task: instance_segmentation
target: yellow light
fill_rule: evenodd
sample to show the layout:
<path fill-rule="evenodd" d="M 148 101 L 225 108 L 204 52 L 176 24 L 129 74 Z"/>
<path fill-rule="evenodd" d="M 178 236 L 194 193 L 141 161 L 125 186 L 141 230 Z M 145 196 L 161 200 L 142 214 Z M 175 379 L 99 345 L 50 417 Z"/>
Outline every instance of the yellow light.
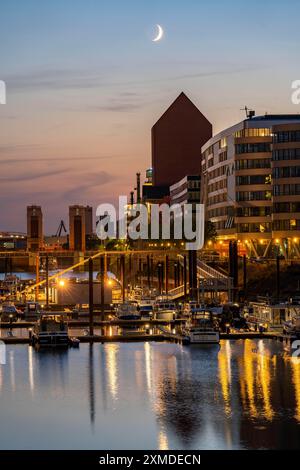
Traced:
<path fill-rule="evenodd" d="M 114 282 L 110 279 L 109 280 L 108 278 L 107 283 L 110 287 L 113 283 Z"/>
<path fill-rule="evenodd" d="M 298 242 L 298 238 L 294 238 L 293 240 L 296 244 Z"/>
<path fill-rule="evenodd" d="M 212 245 L 212 241 L 210 239 L 208 242 L 209 247 L 210 246 Z"/>
<path fill-rule="evenodd" d="M 276 239 L 275 242 L 277 244 L 279 244 L 280 240 L 278 239 Z"/>
<path fill-rule="evenodd" d="M 265 243 L 264 242 L 261 238 L 260 243 L 261 244 Z"/>
<path fill-rule="evenodd" d="M 66 286 L 65 285 L 65 281 L 64 280 L 60 280 L 59 282 L 59 286 L 62 287 Z"/>

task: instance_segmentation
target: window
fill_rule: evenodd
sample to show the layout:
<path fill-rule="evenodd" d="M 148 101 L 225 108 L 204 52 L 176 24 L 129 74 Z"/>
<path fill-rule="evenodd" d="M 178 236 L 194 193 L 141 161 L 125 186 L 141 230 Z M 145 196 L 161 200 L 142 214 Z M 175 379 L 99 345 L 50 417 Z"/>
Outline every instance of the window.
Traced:
<path fill-rule="evenodd" d="M 274 136 L 274 142 L 276 143 L 295 142 L 300 142 L 300 130 L 296 130 L 294 131 L 280 131 L 275 133 Z"/>
<path fill-rule="evenodd" d="M 265 200 L 270 200 L 272 196 L 272 195 L 271 191 L 242 191 L 236 193 L 236 200 L 239 201 L 246 201 Z"/>
<path fill-rule="evenodd" d="M 241 207 L 237 208 L 236 213 L 237 217 L 263 217 L 270 216 L 271 214 L 271 207 L 265 206 L 267 207 L 263 207 L 257 206 L 259 207 Z"/>
<path fill-rule="evenodd" d="M 296 230 L 300 230 L 300 220 L 298 219 L 294 219 L 290 220 L 277 220 L 273 222 L 273 230 L 276 231 L 283 231 Z"/>
<path fill-rule="evenodd" d="M 222 162 L 227 160 L 227 151 L 223 151 L 225 152 L 221 152 L 219 155 L 219 162 Z"/>
<path fill-rule="evenodd" d="M 223 148 L 227 147 L 227 138 L 226 137 L 222 138 L 219 142 L 219 148 Z"/>
<path fill-rule="evenodd" d="M 300 166 L 292 166 L 288 167 L 278 167 L 274 168 L 273 173 L 274 178 L 287 178 L 292 177 L 290 178 L 300 177 Z"/>
<path fill-rule="evenodd" d="M 253 153 L 267 152 L 271 152 L 271 143 L 262 142 L 260 143 L 250 143 L 236 144 L 235 146 L 236 150 L 236 154 Z"/>
<path fill-rule="evenodd" d="M 270 128 L 249 128 L 247 129 L 243 129 L 239 131 L 236 132 L 235 135 L 236 138 L 247 137 L 266 137 L 270 136 L 271 132 Z"/>
<path fill-rule="evenodd" d="M 300 184 L 283 184 L 281 185 L 274 185 L 273 190 L 274 196 L 293 195 L 300 195 Z"/>
<path fill-rule="evenodd" d="M 267 223 L 248 223 L 238 224 L 238 232 L 243 233 L 247 232 L 252 233 L 257 233 L 257 232 L 261 233 L 270 232 L 271 230 L 271 223 Z"/>
<path fill-rule="evenodd" d="M 273 154 L 272 158 L 274 161 L 291 160 L 296 160 L 300 159 L 300 148 L 294 148 L 290 149 L 280 149 L 273 151 Z"/>
<path fill-rule="evenodd" d="M 248 185 L 267 184 L 271 184 L 271 180 L 269 175 L 246 175 L 244 176 L 240 176 L 236 177 L 236 183 L 238 186 L 241 185 Z"/>
<path fill-rule="evenodd" d="M 236 163 L 236 170 L 251 169 L 271 168 L 271 160 L 269 159 L 255 159 L 251 160 L 237 160 Z"/>

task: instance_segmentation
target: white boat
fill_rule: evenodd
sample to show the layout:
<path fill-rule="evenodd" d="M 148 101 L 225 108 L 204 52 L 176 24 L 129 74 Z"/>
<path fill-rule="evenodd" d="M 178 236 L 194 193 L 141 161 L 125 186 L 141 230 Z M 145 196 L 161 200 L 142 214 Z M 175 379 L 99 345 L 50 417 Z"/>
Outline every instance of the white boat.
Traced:
<path fill-rule="evenodd" d="M 177 308 L 176 303 L 166 300 L 161 300 L 163 301 L 159 301 L 154 305 L 155 317 L 156 320 L 168 321 L 172 321 L 176 319 L 177 313 Z"/>
<path fill-rule="evenodd" d="M 137 320 L 141 318 L 141 315 L 138 307 L 138 303 L 133 301 L 126 301 L 118 306 L 116 310 L 116 315 L 118 319 L 123 320 Z"/>
<path fill-rule="evenodd" d="M 251 325 L 258 326 L 259 324 L 263 324 L 265 328 L 271 329 L 270 328 L 281 331 L 285 324 L 292 322 L 294 317 L 300 316 L 300 308 L 298 304 L 293 304 L 289 302 L 273 303 L 267 299 L 265 300 L 261 300 L 254 302 L 250 302 L 248 306 L 244 306 L 243 310 L 242 315 L 247 321 Z"/>
<path fill-rule="evenodd" d="M 31 345 L 36 346 L 43 347 L 68 347 L 70 344 L 75 346 L 79 345 L 79 341 L 74 338 L 70 338 L 68 332 L 68 327 L 62 315 L 41 315 L 41 316 L 34 326 L 30 333 L 30 339 Z"/>
<path fill-rule="evenodd" d="M 183 331 L 183 334 L 187 342 L 191 344 L 219 344 L 220 340 L 219 330 L 215 326 L 213 320 L 213 313 L 205 309 L 194 309 L 188 322 L 186 327 Z"/>
<path fill-rule="evenodd" d="M 164 310 L 160 310 L 156 312 L 155 317 L 156 320 L 166 321 L 170 321 L 170 322 L 175 320 L 177 315 L 176 310 L 170 310 L 166 309 Z"/>
<path fill-rule="evenodd" d="M 223 306 L 221 305 L 217 306 L 215 305 L 211 305 L 199 304 L 199 303 L 195 301 L 191 301 L 187 303 L 184 306 L 183 312 L 184 316 L 190 317 L 191 316 L 193 312 L 205 309 L 208 312 L 210 312 L 216 317 L 220 316 L 223 312 Z"/>

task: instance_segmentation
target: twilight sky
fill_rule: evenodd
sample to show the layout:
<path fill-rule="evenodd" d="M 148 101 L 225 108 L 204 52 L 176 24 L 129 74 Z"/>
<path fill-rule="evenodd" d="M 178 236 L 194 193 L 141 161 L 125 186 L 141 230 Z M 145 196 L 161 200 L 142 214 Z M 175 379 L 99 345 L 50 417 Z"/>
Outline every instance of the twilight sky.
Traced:
<path fill-rule="evenodd" d="M 215 132 L 244 118 L 240 108 L 246 104 L 260 113 L 299 113 L 300 107 L 291 103 L 291 82 L 300 78 L 299 52 L 300 38 L 300 0 L 239 0 L 80 0 L 0 0 L 0 80 L 5 80 L 7 88 L 7 104 L 0 107 L 0 230 L 25 231 L 25 206 L 32 203 L 43 205 L 45 232 L 54 234 L 61 218 L 67 222 L 68 205 L 75 203 L 97 205 L 102 202 L 114 202 L 119 194 L 128 194 L 134 184 L 136 171 L 144 172 L 150 165 L 150 128 L 181 91 L 185 92 L 213 124 Z M 165 36 L 161 42 L 153 43 L 156 22 L 164 26 Z"/>

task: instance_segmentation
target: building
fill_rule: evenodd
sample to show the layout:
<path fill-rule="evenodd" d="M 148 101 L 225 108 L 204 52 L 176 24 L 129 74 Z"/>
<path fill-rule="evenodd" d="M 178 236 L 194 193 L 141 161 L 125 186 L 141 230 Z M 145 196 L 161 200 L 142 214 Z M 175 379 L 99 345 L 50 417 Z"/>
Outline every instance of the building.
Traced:
<path fill-rule="evenodd" d="M 286 257 L 299 256 L 300 220 L 300 115 L 266 115 L 265 116 L 251 117 L 223 131 L 208 141 L 202 148 L 202 170 L 203 178 L 201 200 L 206 206 L 206 217 L 215 224 L 220 245 L 230 239 L 237 240 L 240 245 L 250 256 L 261 257 L 281 254 Z"/>
<path fill-rule="evenodd" d="M 69 207 L 69 246 L 70 250 L 79 251 L 85 251 L 86 247 L 86 236 L 93 234 L 93 224 L 92 207 L 86 206 L 75 205 Z"/>
<path fill-rule="evenodd" d="M 89 300 L 89 285 L 88 281 L 81 280 L 81 281 L 76 280 L 72 279 L 63 279 L 63 280 L 50 288 L 50 297 L 53 302 L 59 305 L 84 305 L 88 306 Z M 93 281 L 93 293 L 94 305 L 101 305 L 101 288 L 100 281 Z M 104 305 L 110 305 L 112 301 L 112 287 L 106 283 L 104 287 Z"/>
<path fill-rule="evenodd" d="M 0 250 L 3 251 L 7 250 L 8 251 L 23 250 L 21 251 L 26 250 L 27 244 L 27 238 L 26 234 L 17 232 L 0 232 Z"/>
<path fill-rule="evenodd" d="M 154 203 L 159 203 L 163 202 L 165 198 L 169 199 L 169 186 L 153 186 L 153 170 L 154 169 L 150 168 L 146 170 L 146 179 L 142 187 L 142 202 L 148 202 L 149 204 Z"/>
<path fill-rule="evenodd" d="M 170 188 L 170 205 L 177 204 L 181 205 L 186 204 L 193 204 L 200 203 L 200 184 L 201 182 L 200 175 L 188 175 L 183 178 L 178 182 L 174 183 Z"/>
<path fill-rule="evenodd" d="M 200 147 L 204 145 L 212 136 L 212 125 L 185 94 L 181 93 L 177 98 L 159 119 L 152 128 L 152 178 L 154 186 L 160 186 L 169 187 L 180 180 L 187 175 L 195 175 L 199 174 L 199 163 Z"/>
<path fill-rule="evenodd" d="M 40 206 L 33 205 L 27 207 L 27 251 L 38 251 L 43 248 L 43 216 L 42 211 Z"/>

